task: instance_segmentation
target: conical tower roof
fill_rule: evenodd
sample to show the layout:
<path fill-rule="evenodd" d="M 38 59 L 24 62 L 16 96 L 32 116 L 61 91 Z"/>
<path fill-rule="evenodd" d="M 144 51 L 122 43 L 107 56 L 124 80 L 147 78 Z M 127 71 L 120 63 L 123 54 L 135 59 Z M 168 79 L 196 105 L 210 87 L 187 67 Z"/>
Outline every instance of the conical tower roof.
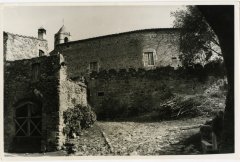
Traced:
<path fill-rule="evenodd" d="M 70 32 L 67 32 L 66 27 L 63 25 L 59 30 L 57 33 L 68 33 Z"/>

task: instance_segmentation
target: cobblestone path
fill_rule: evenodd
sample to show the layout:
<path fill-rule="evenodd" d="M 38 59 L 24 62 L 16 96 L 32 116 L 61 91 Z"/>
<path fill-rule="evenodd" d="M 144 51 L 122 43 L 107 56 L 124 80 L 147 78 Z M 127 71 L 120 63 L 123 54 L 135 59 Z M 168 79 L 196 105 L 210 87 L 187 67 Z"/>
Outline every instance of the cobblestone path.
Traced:
<path fill-rule="evenodd" d="M 203 124 L 207 120 L 203 118 L 192 118 L 194 119 L 181 120 L 169 121 L 148 123 L 126 122 L 98 122 L 99 127 L 104 131 L 108 139 L 110 144 L 113 148 L 114 155 L 153 155 L 190 154 L 201 154 L 200 150 L 191 144 L 186 144 L 185 140 L 195 135 L 199 132 L 199 125 Z"/>

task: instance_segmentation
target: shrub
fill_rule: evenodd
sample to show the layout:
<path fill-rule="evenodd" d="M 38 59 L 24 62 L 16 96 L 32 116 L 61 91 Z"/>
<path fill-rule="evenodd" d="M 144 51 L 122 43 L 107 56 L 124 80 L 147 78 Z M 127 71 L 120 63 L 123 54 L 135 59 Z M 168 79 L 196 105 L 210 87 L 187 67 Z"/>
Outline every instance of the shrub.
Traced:
<path fill-rule="evenodd" d="M 69 108 L 65 111 L 63 113 L 64 122 L 65 126 L 63 130 L 63 133 L 67 135 L 67 137 L 72 138 L 74 133 L 77 135 L 80 135 L 81 130 L 84 129 L 88 128 L 93 125 L 96 120 L 96 116 L 94 112 L 92 111 L 90 106 L 85 106 L 77 105 L 73 108 Z"/>
<path fill-rule="evenodd" d="M 173 97 L 174 97 L 174 95 L 170 89 L 166 86 L 164 86 L 163 90 L 162 90 L 160 95 L 159 98 L 159 99 L 161 102 L 169 99 Z"/>
<path fill-rule="evenodd" d="M 220 98 L 224 95 L 222 92 L 217 91 L 210 94 L 211 97 Z"/>
<path fill-rule="evenodd" d="M 223 83 L 219 85 L 219 89 L 222 91 L 227 91 L 228 87 L 228 85 L 227 81 L 223 80 L 222 82 Z"/>
<path fill-rule="evenodd" d="M 201 111 L 198 108 L 199 104 L 200 106 L 202 101 L 197 98 L 192 97 L 188 98 L 178 97 L 176 97 L 172 99 L 167 101 L 160 105 L 158 109 L 157 108 L 159 118 L 162 119 L 172 119 L 184 117 L 194 117 L 200 115 L 201 115 Z"/>

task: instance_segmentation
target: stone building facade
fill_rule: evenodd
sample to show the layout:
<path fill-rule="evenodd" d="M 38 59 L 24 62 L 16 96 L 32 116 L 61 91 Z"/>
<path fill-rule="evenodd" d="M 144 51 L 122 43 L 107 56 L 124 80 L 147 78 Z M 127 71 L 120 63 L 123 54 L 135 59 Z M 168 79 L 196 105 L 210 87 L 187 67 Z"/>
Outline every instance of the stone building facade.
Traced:
<path fill-rule="evenodd" d="M 182 65 L 179 59 L 180 49 L 180 34 L 179 29 L 167 28 L 162 29 L 147 29 L 115 34 L 80 40 L 69 42 L 63 42 L 56 45 L 54 50 L 49 54 L 52 55 L 62 53 L 69 67 L 67 72 L 70 79 L 77 79 L 82 76 L 86 77 L 88 88 L 88 97 L 90 104 L 94 107 L 96 111 L 100 108 L 103 101 L 107 99 L 114 99 L 125 103 L 129 106 L 136 104 L 141 100 L 147 97 L 157 103 L 158 102 L 158 98 L 157 94 L 160 94 L 164 88 L 164 83 L 163 79 L 154 79 L 150 78 L 146 75 L 137 75 L 160 68 L 169 67 L 173 69 L 177 69 Z M 64 26 L 59 30 L 61 32 L 63 28 L 65 33 L 69 33 Z M 56 39 L 55 42 L 59 42 Z M 166 76 L 165 79 L 167 83 Z"/>
<path fill-rule="evenodd" d="M 44 56 L 48 55 L 48 43 L 46 39 L 45 41 L 46 30 L 42 28 L 41 27 L 38 31 L 38 38 L 14 34 L 6 32 L 5 31 L 3 36 L 4 38 L 4 60 L 9 61 L 11 61 L 25 59 L 36 58 L 34 57 Z"/>
<path fill-rule="evenodd" d="M 66 78 L 66 67 L 62 55 L 56 55 L 54 56 L 45 56 L 38 58 L 28 59 L 13 61 L 7 61 L 5 64 L 4 75 L 5 73 L 4 96 L 4 143 L 6 151 L 25 151 L 30 148 L 36 151 L 45 150 L 51 151 L 52 150 L 60 149 L 65 141 L 65 136 L 62 131 L 64 126 L 63 121 L 63 112 L 68 108 L 74 107 L 74 105 L 79 104 L 86 106 L 87 104 L 87 100 L 86 85 L 80 82 L 76 83 Z"/>
<path fill-rule="evenodd" d="M 114 69 L 118 70 L 123 69 L 127 69 L 131 68 L 138 69 L 138 68 L 153 69 L 157 67 L 161 67 L 170 66 L 176 68 L 181 65 L 179 58 L 180 33 L 179 33 L 178 29 L 169 28 L 165 29 L 148 29 L 103 36 L 70 42 L 66 42 L 56 45 L 55 49 L 49 55 L 53 55 L 61 52 L 66 60 L 67 64 L 71 65 L 68 69 L 69 77 L 85 76 L 89 75 L 93 71 L 100 71 Z"/>
<path fill-rule="evenodd" d="M 25 152 L 54 151 L 61 148 L 65 142 L 66 139 L 63 133 L 64 124 L 63 119 L 63 113 L 66 109 L 71 108 L 78 104 L 83 106 L 87 106 L 87 89 L 85 84 L 79 81 L 75 82 L 69 79 L 66 72 L 67 68 L 63 57 L 61 54 L 50 56 L 47 52 L 47 40 L 41 40 L 45 37 L 40 32 L 46 33 L 45 29 L 41 29 L 39 34 L 41 39 L 6 33 L 4 33 L 4 52 L 5 56 L 4 67 L 4 151 Z M 43 55 L 39 55 L 38 51 L 41 49 L 44 51 Z"/>

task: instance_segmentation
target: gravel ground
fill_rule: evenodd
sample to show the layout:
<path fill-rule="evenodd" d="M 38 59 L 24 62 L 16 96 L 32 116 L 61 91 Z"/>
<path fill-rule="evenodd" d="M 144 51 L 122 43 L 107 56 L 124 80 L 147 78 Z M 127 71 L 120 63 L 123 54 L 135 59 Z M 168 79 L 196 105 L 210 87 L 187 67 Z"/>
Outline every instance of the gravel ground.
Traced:
<path fill-rule="evenodd" d="M 78 150 L 80 150 L 76 153 L 74 154 L 77 156 L 84 156 L 95 155 L 93 156 L 107 155 L 111 154 L 111 152 L 109 146 L 100 129 L 97 124 L 94 124 L 94 126 L 84 131 L 83 132 L 79 138 L 78 141 L 79 146 Z"/>
<path fill-rule="evenodd" d="M 199 131 L 199 125 L 205 123 L 206 118 L 199 117 L 197 118 L 182 120 L 168 121 L 148 123 L 126 122 L 98 122 L 99 127 L 105 132 L 110 144 L 113 148 L 114 155 L 163 155 L 170 154 L 199 154 L 201 153 L 199 148 L 192 144 L 188 140 L 197 135 Z M 193 141 L 193 143 L 200 142 L 198 141 Z"/>
<path fill-rule="evenodd" d="M 172 121 L 152 122 L 142 123 L 144 122 L 96 122 L 93 127 L 83 131 L 80 137 L 75 139 L 75 141 L 78 145 L 78 151 L 74 154 L 69 155 L 72 156 L 98 156 L 105 155 L 103 156 L 112 155 L 131 155 L 135 156 L 140 155 L 151 155 L 194 154 L 201 154 L 200 150 L 193 143 L 197 143 L 190 139 L 195 136 L 199 131 L 199 125 L 204 123 L 207 119 L 203 117 L 196 117 L 198 118 L 176 120 Z M 64 151 L 58 151 L 56 152 L 39 153 L 27 154 L 21 154 L 5 153 L 5 157 L 15 157 L 22 156 L 26 157 L 37 156 L 67 156 L 67 153 Z"/>

